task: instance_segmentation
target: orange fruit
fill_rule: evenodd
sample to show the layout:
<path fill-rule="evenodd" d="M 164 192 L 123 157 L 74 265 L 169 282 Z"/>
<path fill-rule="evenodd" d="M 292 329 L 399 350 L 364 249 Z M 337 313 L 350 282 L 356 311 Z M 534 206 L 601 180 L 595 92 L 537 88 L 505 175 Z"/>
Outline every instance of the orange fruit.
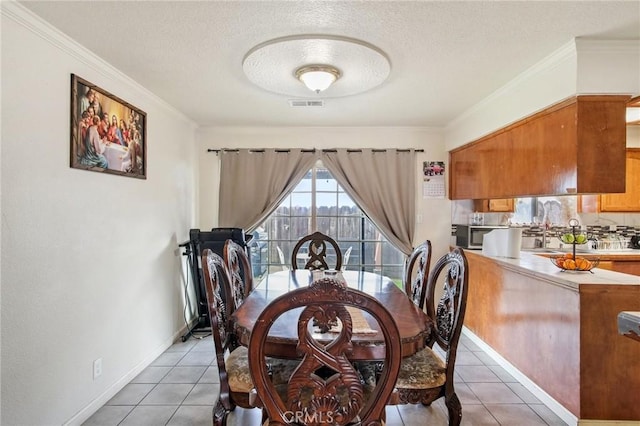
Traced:
<path fill-rule="evenodd" d="M 564 261 L 563 265 L 564 269 L 571 270 L 575 270 L 576 268 L 576 262 L 572 259 L 568 259 Z"/>
<path fill-rule="evenodd" d="M 561 268 L 564 268 L 563 263 L 564 265 L 564 258 L 562 257 L 560 257 L 555 259 L 556 265 Z"/>
<path fill-rule="evenodd" d="M 579 269 L 584 270 L 590 270 L 592 265 L 590 261 L 585 258 L 580 258 L 576 263 Z"/>
<path fill-rule="evenodd" d="M 569 259 L 573 259 L 573 254 L 571 253 L 566 253 L 565 256 L 565 258 Z"/>

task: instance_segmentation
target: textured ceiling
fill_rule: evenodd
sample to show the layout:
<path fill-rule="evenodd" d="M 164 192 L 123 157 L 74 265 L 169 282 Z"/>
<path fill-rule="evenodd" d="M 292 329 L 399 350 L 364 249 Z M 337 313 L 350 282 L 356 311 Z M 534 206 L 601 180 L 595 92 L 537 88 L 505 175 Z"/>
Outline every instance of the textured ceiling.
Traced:
<path fill-rule="evenodd" d="M 23 1 L 23 5 L 160 97 L 200 125 L 251 126 L 443 126 L 530 67 L 576 37 L 600 39 L 640 39 L 640 1 L 516 1 L 410 1 L 258 1 Z M 322 108 L 291 108 L 288 102 L 290 96 L 276 94 L 255 86 L 243 73 L 243 58 L 254 46 L 272 39 L 301 34 L 325 34 L 359 39 L 375 45 L 387 55 L 391 64 L 390 76 L 382 85 L 358 95 L 326 99 Z M 310 92 L 308 99 L 323 98 Z"/>

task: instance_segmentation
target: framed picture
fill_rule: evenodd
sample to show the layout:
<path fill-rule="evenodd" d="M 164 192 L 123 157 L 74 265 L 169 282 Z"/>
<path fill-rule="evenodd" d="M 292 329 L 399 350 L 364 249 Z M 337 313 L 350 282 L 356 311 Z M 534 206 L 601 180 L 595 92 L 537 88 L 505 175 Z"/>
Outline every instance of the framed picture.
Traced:
<path fill-rule="evenodd" d="M 146 154 L 147 150 L 146 129 L 146 113 L 78 76 L 71 74 L 70 167 L 137 178 L 146 179 Z"/>

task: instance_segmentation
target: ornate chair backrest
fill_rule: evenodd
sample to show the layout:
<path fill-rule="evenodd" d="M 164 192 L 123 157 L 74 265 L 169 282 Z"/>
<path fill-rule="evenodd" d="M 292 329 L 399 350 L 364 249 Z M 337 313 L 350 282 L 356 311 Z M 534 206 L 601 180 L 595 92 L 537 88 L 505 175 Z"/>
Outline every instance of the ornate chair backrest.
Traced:
<path fill-rule="evenodd" d="M 456 247 L 437 261 L 429 275 L 427 290 L 427 314 L 434 321 L 435 327 L 434 339 L 447 353 L 447 366 L 454 366 L 457 347 L 466 310 L 468 279 L 468 264 L 463 249 Z M 434 300 L 435 290 L 441 275 L 444 277 L 444 293 L 436 305 Z M 453 379 L 448 376 L 447 380 Z"/>
<path fill-rule="evenodd" d="M 230 285 L 230 279 L 226 265 L 222 257 L 221 257 L 209 249 L 204 249 L 202 256 L 202 266 L 205 284 L 208 310 L 210 321 L 212 336 L 214 343 L 217 363 L 220 379 L 221 393 L 229 394 L 229 387 L 226 379 L 225 352 L 229 347 L 231 338 L 230 321 L 230 317 L 233 311 L 231 303 L 226 303 L 224 294 L 230 294 L 231 290 Z"/>
<path fill-rule="evenodd" d="M 224 255 L 224 260 L 229 272 L 231 283 L 232 296 L 234 304 L 234 310 L 237 309 L 247 296 L 253 289 L 253 273 L 249 258 L 244 248 L 229 238 L 225 243 L 223 251 Z"/>
<path fill-rule="evenodd" d="M 385 408 L 394 389 L 401 362 L 401 343 L 398 330 L 392 315 L 373 297 L 360 291 L 346 287 L 343 283 L 332 278 L 322 278 L 305 287 L 296 289 L 276 299 L 265 308 L 258 318 L 252 332 L 249 345 L 249 366 L 255 390 L 268 418 L 272 424 L 316 425 L 321 424 L 347 425 L 359 417 L 362 425 L 380 425 L 384 416 Z M 298 324 L 298 349 L 303 359 L 289 380 L 285 399 L 277 392 L 270 379 L 268 369 L 265 365 L 265 345 L 271 326 L 283 312 L 302 308 Z M 366 398 L 359 375 L 347 358 L 351 348 L 352 328 L 352 318 L 347 306 L 367 311 L 376 321 L 385 341 L 385 354 L 382 371 L 371 394 Z M 327 345 L 314 339 L 315 331 L 322 333 L 323 338 L 331 340 Z"/>
<path fill-rule="evenodd" d="M 294 270 L 298 268 L 298 255 L 302 247 L 307 243 L 308 251 L 308 256 L 306 260 L 303 269 L 322 270 L 326 270 L 330 269 L 341 270 L 342 264 L 342 254 L 338 245 L 334 239 L 320 232 L 315 232 L 304 237 L 297 242 L 292 251 L 291 263 Z M 327 263 L 328 250 L 327 243 L 333 248 L 336 258 L 336 264 L 332 269 Z"/>
<path fill-rule="evenodd" d="M 405 292 L 415 305 L 424 310 L 425 301 L 427 290 L 427 283 L 431 259 L 432 250 L 430 241 L 427 240 L 415 248 L 407 260 L 405 268 L 404 282 Z"/>

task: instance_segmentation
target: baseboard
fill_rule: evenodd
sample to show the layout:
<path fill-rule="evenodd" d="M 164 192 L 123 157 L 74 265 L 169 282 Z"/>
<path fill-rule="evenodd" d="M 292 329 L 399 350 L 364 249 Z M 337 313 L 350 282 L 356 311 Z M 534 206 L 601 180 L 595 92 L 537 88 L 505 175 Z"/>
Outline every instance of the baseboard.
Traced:
<path fill-rule="evenodd" d="M 98 410 L 104 405 L 156 359 L 170 347 L 176 341 L 187 332 L 188 327 L 184 326 L 171 337 L 161 344 L 139 363 L 121 378 L 108 388 L 104 392 L 73 416 L 73 417 L 63 424 L 65 426 L 80 426 Z"/>
<path fill-rule="evenodd" d="M 498 353 L 467 328 L 463 326 L 463 334 L 471 340 L 484 351 L 503 368 L 516 379 L 528 390 L 533 394 L 551 410 L 566 423 L 570 426 L 595 425 L 598 423 L 583 423 L 584 421 L 579 422 L 577 417 L 553 398 L 505 359 Z M 610 425 L 619 425 L 615 422 Z M 634 426 L 639 426 L 636 422 Z"/>
<path fill-rule="evenodd" d="M 591 420 L 579 419 L 578 422 L 578 426 L 638 426 L 640 423 L 638 420 L 630 420 L 626 421 L 616 420 Z"/>

